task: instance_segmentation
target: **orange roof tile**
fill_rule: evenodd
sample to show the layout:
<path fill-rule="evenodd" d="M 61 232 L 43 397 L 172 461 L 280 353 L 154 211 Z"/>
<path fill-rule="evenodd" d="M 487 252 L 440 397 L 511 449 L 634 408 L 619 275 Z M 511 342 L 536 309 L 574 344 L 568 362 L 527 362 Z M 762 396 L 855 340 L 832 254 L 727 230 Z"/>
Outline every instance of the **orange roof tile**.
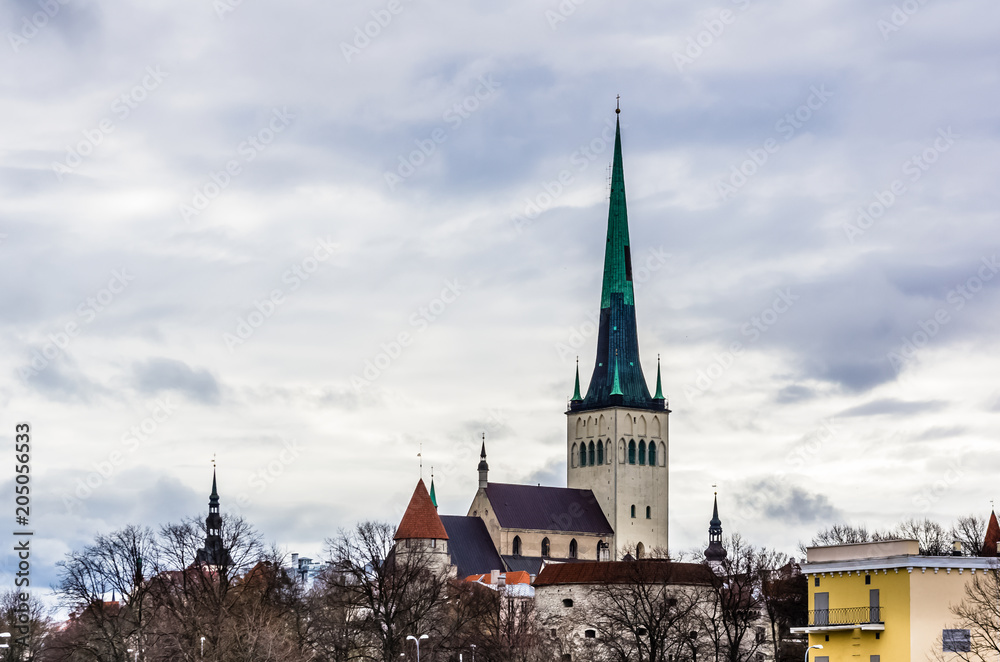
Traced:
<path fill-rule="evenodd" d="M 394 540 L 413 539 L 448 539 L 448 535 L 431 500 L 422 478 L 418 483 L 394 536 Z"/>
<path fill-rule="evenodd" d="M 998 556 L 998 549 L 997 545 L 1000 540 L 1000 524 L 997 519 L 995 512 L 991 511 L 991 515 L 988 523 L 983 546 L 980 552 L 979 556 L 984 557 L 994 557 Z"/>

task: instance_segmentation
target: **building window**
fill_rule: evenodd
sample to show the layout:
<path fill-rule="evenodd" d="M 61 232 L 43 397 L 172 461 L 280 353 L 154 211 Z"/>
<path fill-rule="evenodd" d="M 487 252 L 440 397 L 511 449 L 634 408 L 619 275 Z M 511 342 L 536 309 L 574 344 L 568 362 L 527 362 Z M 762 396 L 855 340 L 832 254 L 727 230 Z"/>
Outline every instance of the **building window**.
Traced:
<path fill-rule="evenodd" d="M 572 658 L 571 654 L 565 653 L 567 654 L 562 654 L 561 658 L 561 662 L 571 662 Z"/>
<path fill-rule="evenodd" d="M 603 541 L 599 541 L 597 545 L 597 561 L 609 561 L 609 549 L 608 544 Z"/>
<path fill-rule="evenodd" d="M 636 516 L 636 507 L 637 506 L 633 505 L 631 507 L 631 518 L 635 518 Z"/>
<path fill-rule="evenodd" d="M 646 465 L 646 444 L 644 440 L 640 440 L 638 448 L 639 450 L 639 465 Z"/>
<path fill-rule="evenodd" d="M 656 466 L 657 457 L 656 456 L 656 444 L 652 442 L 649 444 L 648 455 L 648 462 L 650 466 Z"/>
<path fill-rule="evenodd" d="M 646 519 L 651 519 L 651 508 L 652 507 L 648 506 L 646 508 Z"/>
<path fill-rule="evenodd" d="M 587 448 L 584 442 L 580 447 L 579 462 L 581 467 L 587 466 Z"/>
<path fill-rule="evenodd" d="M 563 599 L 563 606 L 566 607 L 573 607 L 573 601 L 574 600 L 566 598 L 568 599 Z"/>
<path fill-rule="evenodd" d="M 819 587 L 820 585 L 820 579 L 818 576 L 814 578 L 814 585 L 815 587 Z"/>
<path fill-rule="evenodd" d="M 642 627 L 638 627 L 636 630 L 636 634 L 640 636 L 644 636 L 648 633 L 647 632 L 646 628 Z"/>
<path fill-rule="evenodd" d="M 597 460 L 598 465 L 604 465 L 604 447 L 603 443 L 599 440 L 597 444 L 596 454 Z"/>
<path fill-rule="evenodd" d="M 756 627 L 755 632 L 755 642 L 760 645 L 766 641 L 766 635 L 764 627 Z"/>
<path fill-rule="evenodd" d="M 432 539 L 431 542 L 431 546 L 432 548 L 436 548 L 436 539 Z"/>
<path fill-rule="evenodd" d="M 569 546 L 569 557 L 576 560 L 578 553 L 578 544 L 576 540 L 572 539 Z"/>
<path fill-rule="evenodd" d="M 512 543 L 511 551 L 512 555 L 517 556 L 521 555 L 521 541 L 519 536 L 515 536 Z"/>
<path fill-rule="evenodd" d="M 971 645 L 970 630 L 966 629 L 943 629 L 942 635 L 943 652 L 971 652 Z"/>
<path fill-rule="evenodd" d="M 870 585 L 871 583 L 871 578 L 870 574 L 866 574 L 865 579 L 865 583 L 866 585 Z"/>
<path fill-rule="evenodd" d="M 644 545 L 642 542 L 638 542 L 636 549 L 636 559 L 640 559 L 644 558 Z"/>
<path fill-rule="evenodd" d="M 870 662 L 880 662 L 880 655 L 871 655 L 870 658 Z"/>
<path fill-rule="evenodd" d="M 876 640 L 880 639 L 880 632 L 876 631 L 875 634 L 875 636 Z"/>
<path fill-rule="evenodd" d="M 548 557 L 550 554 L 550 542 L 547 537 L 542 539 L 541 546 L 541 555 L 544 557 Z"/>
<path fill-rule="evenodd" d="M 592 467 L 595 463 L 595 446 L 594 442 L 590 442 L 588 449 L 588 462 Z"/>
<path fill-rule="evenodd" d="M 585 637 L 588 638 L 592 638 L 590 639 L 596 638 L 596 631 L 592 629 L 589 629 L 585 631 Z"/>
<path fill-rule="evenodd" d="M 636 445 L 634 440 L 630 440 L 628 447 L 628 464 L 633 465 L 636 463 Z"/>
<path fill-rule="evenodd" d="M 577 461 L 578 463 L 578 455 L 577 444 L 574 443 L 572 448 L 570 462 L 574 468 L 578 466 Z"/>

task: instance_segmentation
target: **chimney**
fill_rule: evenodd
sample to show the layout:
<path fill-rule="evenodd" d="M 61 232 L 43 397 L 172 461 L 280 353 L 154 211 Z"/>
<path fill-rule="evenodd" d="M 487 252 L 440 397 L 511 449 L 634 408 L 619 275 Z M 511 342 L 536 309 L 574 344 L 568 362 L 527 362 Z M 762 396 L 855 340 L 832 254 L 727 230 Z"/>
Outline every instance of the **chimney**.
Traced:
<path fill-rule="evenodd" d="M 961 540 L 954 540 L 952 546 L 952 551 L 951 556 L 962 556 L 963 552 L 963 546 Z"/>
<path fill-rule="evenodd" d="M 490 572 L 490 585 L 496 585 L 499 583 L 500 571 L 495 569 Z"/>
<path fill-rule="evenodd" d="M 291 563 L 292 567 L 296 567 L 298 566 L 298 562 L 299 554 L 294 552 L 291 556 Z"/>

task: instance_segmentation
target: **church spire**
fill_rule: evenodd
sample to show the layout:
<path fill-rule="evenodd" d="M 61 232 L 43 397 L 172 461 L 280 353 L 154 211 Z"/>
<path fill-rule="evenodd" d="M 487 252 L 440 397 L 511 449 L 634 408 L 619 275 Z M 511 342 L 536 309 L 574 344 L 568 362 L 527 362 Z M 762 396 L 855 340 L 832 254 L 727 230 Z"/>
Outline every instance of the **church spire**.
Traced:
<path fill-rule="evenodd" d="M 656 389 L 653 398 L 656 401 L 661 401 L 666 400 L 662 392 L 661 378 L 660 367 L 660 358 L 658 354 L 657 359 L 657 368 Z"/>
<path fill-rule="evenodd" d="M 664 403 L 654 401 L 650 395 L 640 365 L 635 312 L 633 280 L 624 179 L 620 119 L 616 119 L 616 127 L 602 289 L 597 354 L 594 370 L 585 398 L 570 403 L 570 408 L 574 411 L 602 408 L 619 405 L 645 409 L 664 409 Z M 616 109 L 616 115 L 620 114 L 620 104 Z"/>
<path fill-rule="evenodd" d="M 225 548 L 222 533 L 223 522 L 220 512 L 220 498 L 217 487 L 215 462 L 213 458 L 213 472 L 212 489 L 209 499 L 209 513 L 205 521 L 206 536 L 205 541 L 205 547 L 197 551 L 196 558 L 197 562 L 213 566 L 232 566 L 233 562 L 229 554 L 229 550 Z"/>
<path fill-rule="evenodd" d="M 710 563 L 721 563 L 727 557 L 728 553 L 722 543 L 722 537 L 723 533 L 718 510 L 717 491 L 714 496 L 713 511 L 713 515 L 710 521 L 709 534 L 709 544 L 704 553 L 706 560 Z"/>
<path fill-rule="evenodd" d="M 478 465 L 479 481 L 479 489 L 486 489 L 488 482 L 488 473 L 489 467 L 487 461 L 485 446 L 485 432 L 482 436 L 483 442 L 482 440 L 481 458 Z"/>
<path fill-rule="evenodd" d="M 580 387 L 579 366 L 579 357 L 577 357 L 576 363 L 575 386 L 574 393 L 571 402 L 579 402 L 583 399 L 581 395 Z"/>

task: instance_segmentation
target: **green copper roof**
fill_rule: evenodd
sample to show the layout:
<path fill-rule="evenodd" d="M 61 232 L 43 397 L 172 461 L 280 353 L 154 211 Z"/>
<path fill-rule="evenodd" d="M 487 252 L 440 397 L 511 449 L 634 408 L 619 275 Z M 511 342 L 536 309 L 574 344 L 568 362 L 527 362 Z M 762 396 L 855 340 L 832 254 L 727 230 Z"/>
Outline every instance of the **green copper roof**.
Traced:
<path fill-rule="evenodd" d="M 614 372 L 613 385 L 611 390 L 610 395 L 614 396 L 616 395 L 620 396 L 623 395 L 620 385 L 618 365 L 617 356 L 615 360 Z"/>
<path fill-rule="evenodd" d="M 655 400 L 663 400 L 665 399 L 662 392 L 661 380 L 660 369 L 660 361 L 658 355 L 657 371 L 657 375 L 656 388 L 655 395 L 653 396 Z"/>
<path fill-rule="evenodd" d="M 620 120 L 616 120 L 616 132 L 613 162 L 606 251 L 603 281 L 601 309 L 610 306 L 612 293 L 622 293 L 625 305 L 634 305 L 634 301 L 627 215 L 620 130 Z"/>
<path fill-rule="evenodd" d="M 583 400 L 580 389 L 579 366 L 579 360 L 577 359 L 576 371 L 575 384 L 575 390 L 572 399 L 573 402 L 578 402 Z"/>
<path fill-rule="evenodd" d="M 436 509 L 438 505 L 437 505 L 435 490 L 433 477 L 431 480 L 431 484 L 429 496 Z"/>

